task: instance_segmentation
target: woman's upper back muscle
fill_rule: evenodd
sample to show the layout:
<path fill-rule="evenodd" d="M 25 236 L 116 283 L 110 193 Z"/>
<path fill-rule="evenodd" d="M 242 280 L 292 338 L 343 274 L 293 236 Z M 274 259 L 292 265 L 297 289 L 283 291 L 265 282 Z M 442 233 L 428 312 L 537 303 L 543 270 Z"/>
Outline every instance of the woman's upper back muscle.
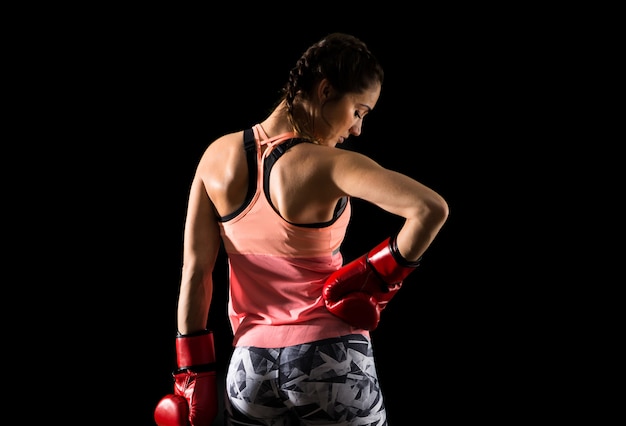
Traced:
<path fill-rule="evenodd" d="M 284 219 L 294 223 L 319 223 L 331 220 L 338 200 L 345 195 L 331 180 L 335 149 L 307 143 L 302 143 L 289 149 L 275 164 L 270 175 L 270 195 L 272 203 Z M 197 175 L 203 182 L 206 190 L 219 216 L 227 216 L 242 206 L 246 199 L 249 180 L 247 159 L 243 144 L 243 131 L 222 136 L 210 144 L 201 159 L 197 169 Z"/>
<path fill-rule="evenodd" d="M 302 143 L 292 147 L 274 164 L 270 178 L 270 194 L 273 205 L 286 220 L 295 223 L 318 223 L 330 221 L 338 201 L 343 195 L 364 199 L 391 213 L 404 217 L 416 216 L 431 201 L 436 204 L 441 201 L 437 194 L 418 182 L 402 174 L 383 168 L 373 160 L 360 153 L 308 143 Z M 220 217 L 236 211 L 245 201 L 248 188 L 248 166 L 243 143 L 243 132 L 235 132 L 219 138 L 208 147 L 200 162 L 198 172 L 204 183 L 207 192 Z"/>
<path fill-rule="evenodd" d="M 341 197 L 348 196 L 366 200 L 391 213 L 406 218 L 419 218 L 433 210 L 439 208 L 443 201 L 438 194 L 411 178 L 383 167 L 372 159 L 360 153 L 307 143 L 293 146 L 275 165 L 270 180 L 270 191 L 273 204 L 277 207 L 284 218 L 295 223 L 309 223 L 324 222 L 330 220 L 337 202 Z"/>
<path fill-rule="evenodd" d="M 245 202 L 248 186 L 248 169 L 246 155 L 243 145 L 243 132 L 237 132 L 222 136 L 209 145 L 201 159 L 197 169 L 197 176 L 202 179 L 208 195 L 212 202 L 219 216 L 225 216 L 233 212 Z"/>
<path fill-rule="evenodd" d="M 302 143 L 291 148 L 275 163 L 270 176 L 270 195 L 273 205 L 280 213 L 283 218 L 293 223 L 322 223 L 330 221 L 340 198 L 347 195 L 333 184 L 331 172 L 335 157 L 335 149 L 308 143 Z"/>

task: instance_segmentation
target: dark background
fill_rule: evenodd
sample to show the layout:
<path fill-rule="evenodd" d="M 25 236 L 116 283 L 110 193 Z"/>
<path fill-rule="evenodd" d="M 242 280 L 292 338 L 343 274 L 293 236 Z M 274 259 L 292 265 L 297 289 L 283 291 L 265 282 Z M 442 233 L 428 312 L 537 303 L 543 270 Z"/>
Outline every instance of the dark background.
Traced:
<path fill-rule="evenodd" d="M 380 326 L 372 335 L 391 426 L 433 418 L 442 424 L 470 419 L 481 422 L 525 419 L 549 404 L 551 378 L 531 394 L 523 390 L 537 379 L 537 357 L 549 337 L 545 334 L 530 336 L 544 303 L 540 300 L 529 306 L 528 286 L 522 279 L 520 256 L 529 250 L 510 243 L 524 236 L 521 224 L 507 213 L 528 208 L 515 169 L 538 170 L 525 161 L 554 95 L 549 91 L 537 102 L 538 92 L 556 79 L 552 38 L 537 37 L 545 31 L 542 20 L 528 21 L 507 13 L 494 20 L 476 10 L 417 15 L 402 10 L 334 13 L 297 18 L 285 12 L 266 19 L 247 9 L 238 17 L 154 9 L 82 21 L 68 29 L 62 42 L 49 43 L 69 58 L 66 64 L 49 61 L 72 87 L 54 86 L 54 92 L 72 105 L 72 113 L 55 124 L 80 142 L 71 148 L 72 169 L 60 170 L 61 186 L 72 189 L 73 209 L 63 209 L 56 227 L 58 239 L 72 246 L 72 256 L 63 256 L 64 277 L 69 266 L 77 286 L 55 286 L 49 290 L 56 297 L 67 295 L 73 306 L 63 318 L 71 327 L 55 327 L 75 348 L 68 363 L 97 377 L 81 382 L 81 392 L 72 391 L 73 398 L 81 398 L 82 409 L 101 418 L 124 419 L 120 424 L 153 425 L 152 411 L 161 397 L 172 391 L 171 373 L 175 365 L 176 303 L 180 276 L 183 225 L 188 190 L 196 164 L 205 148 L 216 137 L 261 122 L 270 111 L 293 64 L 310 44 L 332 31 L 350 32 L 365 41 L 384 65 L 386 77 L 379 103 L 365 121 L 362 134 L 342 146 L 367 154 L 386 167 L 403 172 L 438 191 L 450 204 L 450 218 L 425 256 L 421 267 L 409 277 L 384 314 Z M 354 199 L 353 219 L 343 249 L 347 261 L 363 253 L 399 229 L 398 219 Z M 221 374 L 227 364 L 232 336 L 226 318 L 226 263 L 221 255 L 215 272 L 215 294 L 209 322 L 214 331 Z"/>

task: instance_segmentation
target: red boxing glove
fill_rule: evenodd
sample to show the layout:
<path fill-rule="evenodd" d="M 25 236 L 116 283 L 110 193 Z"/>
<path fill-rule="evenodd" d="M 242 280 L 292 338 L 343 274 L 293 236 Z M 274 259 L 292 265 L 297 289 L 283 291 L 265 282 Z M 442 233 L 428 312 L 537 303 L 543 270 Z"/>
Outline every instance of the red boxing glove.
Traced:
<path fill-rule="evenodd" d="M 210 426 L 217 416 L 218 408 L 218 399 L 215 366 L 215 356 L 214 341 L 212 332 L 206 330 L 199 333 L 188 335 L 179 335 L 176 339 L 177 365 L 178 370 L 173 373 L 174 381 L 174 394 L 167 395 L 160 400 L 155 409 L 154 418 L 158 426 Z"/>
<path fill-rule="evenodd" d="M 369 252 L 332 273 L 324 285 L 322 293 L 326 306 L 329 311 L 354 327 L 369 330 L 375 330 L 380 320 L 380 315 L 388 303 L 401 288 L 403 280 L 418 267 L 421 258 L 414 262 L 408 262 L 402 257 L 397 248 L 396 239 L 388 238 Z"/>

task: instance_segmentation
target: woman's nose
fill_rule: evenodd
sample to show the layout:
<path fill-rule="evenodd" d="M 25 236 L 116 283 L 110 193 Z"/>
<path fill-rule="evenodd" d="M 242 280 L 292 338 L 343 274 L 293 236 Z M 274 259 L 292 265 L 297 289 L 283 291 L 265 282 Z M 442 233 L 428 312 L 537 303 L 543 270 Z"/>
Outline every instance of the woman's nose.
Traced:
<path fill-rule="evenodd" d="M 355 136 L 359 136 L 361 133 L 362 126 L 362 122 L 360 120 L 350 128 L 350 134 Z"/>

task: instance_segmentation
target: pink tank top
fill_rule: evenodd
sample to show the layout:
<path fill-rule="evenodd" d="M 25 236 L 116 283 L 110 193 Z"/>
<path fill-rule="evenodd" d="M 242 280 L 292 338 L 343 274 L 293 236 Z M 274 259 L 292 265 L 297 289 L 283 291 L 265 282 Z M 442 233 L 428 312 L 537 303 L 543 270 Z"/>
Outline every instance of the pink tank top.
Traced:
<path fill-rule="evenodd" d="M 331 314 L 325 307 L 322 297 L 322 286 L 329 274 L 341 267 L 343 262 L 340 246 L 345 236 L 351 213 L 351 206 L 348 199 L 344 199 L 343 210 L 339 209 L 331 222 L 313 226 L 292 224 L 283 219 L 270 203 L 264 189 L 264 165 L 274 159 L 280 150 L 271 155 L 276 147 L 294 138 L 294 134 L 288 133 L 268 139 L 259 124 L 253 127 L 257 162 L 256 191 L 246 206 L 233 217 L 221 218 L 220 231 L 228 257 L 230 284 L 228 306 L 229 319 L 234 335 L 233 346 L 250 346 L 273 348 L 289 346 L 326 338 L 355 333 L 370 336 L 366 330 L 356 329 Z M 267 145 L 265 152 L 261 154 L 262 145 Z"/>

